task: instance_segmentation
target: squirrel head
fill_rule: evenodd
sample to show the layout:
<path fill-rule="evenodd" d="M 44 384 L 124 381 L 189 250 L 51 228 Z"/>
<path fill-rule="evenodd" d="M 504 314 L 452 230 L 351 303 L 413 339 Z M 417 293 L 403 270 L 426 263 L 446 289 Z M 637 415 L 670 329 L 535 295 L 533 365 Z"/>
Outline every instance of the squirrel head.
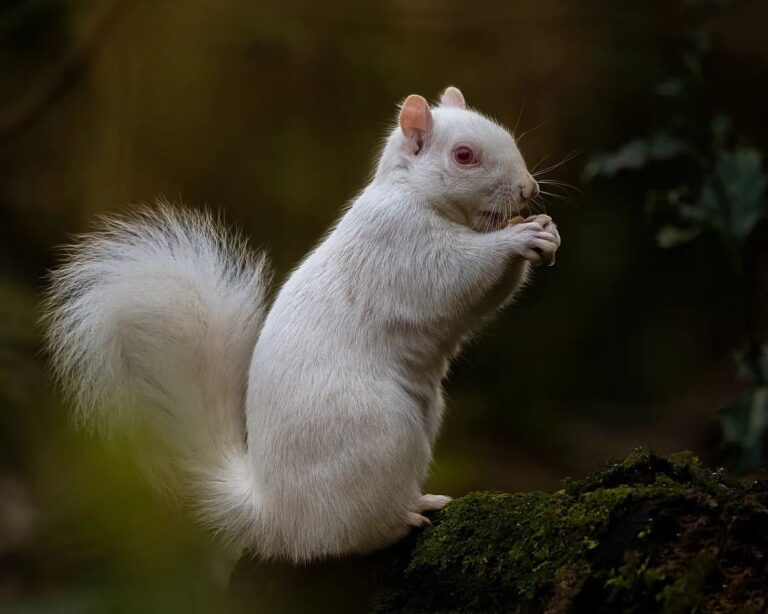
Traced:
<path fill-rule="evenodd" d="M 459 222 L 479 230 L 489 230 L 501 226 L 517 214 L 539 193 L 538 185 L 529 172 L 512 135 L 500 125 L 466 106 L 463 94 L 456 87 L 449 87 L 442 93 L 438 106 L 432 107 L 419 95 L 409 95 L 401 105 L 398 124 L 391 134 L 383 152 L 377 175 L 396 174 L 398 181 L 405 181 L 421 202 Z"/>

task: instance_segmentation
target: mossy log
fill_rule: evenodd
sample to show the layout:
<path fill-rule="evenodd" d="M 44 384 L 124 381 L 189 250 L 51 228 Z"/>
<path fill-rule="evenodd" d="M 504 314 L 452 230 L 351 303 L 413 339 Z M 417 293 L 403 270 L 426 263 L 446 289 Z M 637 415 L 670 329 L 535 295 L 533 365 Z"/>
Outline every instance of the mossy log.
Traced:
<path fill-rule="evenodd" d="M 690 453 L 662 457 L 640 449 L 622 462 L 611 463 L 602 471 L 582 481 L 566 480 L 560 492 L 505 493 L 479 492 L 463 496 L 432 517 L 434 525 L 388 550 L 368 556 L 297 567 L 242 560 L 232 578 L 231 593 L 238 602 L 254 611 L 415 612 L 758 612 L 768 611 L 768 480 L 742 482 L 721 471 L 709 471 Z"/>

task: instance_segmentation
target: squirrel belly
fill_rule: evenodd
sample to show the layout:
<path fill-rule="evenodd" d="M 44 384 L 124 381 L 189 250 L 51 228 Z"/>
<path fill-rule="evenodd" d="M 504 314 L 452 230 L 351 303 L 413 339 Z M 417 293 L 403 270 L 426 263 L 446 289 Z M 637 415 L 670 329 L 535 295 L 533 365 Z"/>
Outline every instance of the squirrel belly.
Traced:
<path fill-rule="evenodd" d="M 115 218 L 71 248 L 63 265 L 52 273 L 46 308 L 47 342 L 55 374 L 73 401 L 80 421 L 106 433 L 137 429 L 151 433 L 159 451 L 143 459 L 154 485 L 187 502 L 203 523 L 235 544 L 264 557 L 299 561 L 371 551 L 396 542 L 413 527 L 430 523 L 422 512 L 445 506 L 450 498 L 421 494 L 443 413 L 442 381 L 464 338 L 510 301 L 527 276 L 530 263 L 552 262 L 561 239 L 551 218 L 541 215 L 506 224 L 538 191 L 509 132 L 466 107 L 460 91 L 448 87 L 436 109 L 417 96 L 408 97 L 400 111 L 400 122 L 383 147 L 375 176 L 326 237 L 291 274 L 269 306 L 267 263 L 210 215 L 159 205 L 124 218 Z"/>

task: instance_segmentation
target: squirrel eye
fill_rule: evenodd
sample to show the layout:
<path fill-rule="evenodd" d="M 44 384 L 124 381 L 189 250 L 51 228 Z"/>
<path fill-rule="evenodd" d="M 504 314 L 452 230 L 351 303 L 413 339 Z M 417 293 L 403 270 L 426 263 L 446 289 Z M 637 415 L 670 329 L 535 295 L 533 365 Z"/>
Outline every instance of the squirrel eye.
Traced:
<path fill-rule="evenodd" d="M 466 146 L 459 146 L 454 149 L 453 154 L 453 158 L 458 164 L 466 166 L 475 164 L 477 161 L 475 154 L 472 149 Z"/>

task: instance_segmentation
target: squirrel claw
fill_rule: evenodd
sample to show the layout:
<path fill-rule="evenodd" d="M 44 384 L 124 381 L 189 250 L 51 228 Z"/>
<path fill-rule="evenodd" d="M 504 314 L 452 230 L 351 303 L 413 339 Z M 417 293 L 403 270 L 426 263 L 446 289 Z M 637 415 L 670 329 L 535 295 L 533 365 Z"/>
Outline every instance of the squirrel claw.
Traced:
<path fill-rule="evenodd" d="M 418 513 L 414 512 L 408 512 L 406 515 L 406 524 L 412 527 L 421 528 L 432 526 L 430 519 Z"/>

